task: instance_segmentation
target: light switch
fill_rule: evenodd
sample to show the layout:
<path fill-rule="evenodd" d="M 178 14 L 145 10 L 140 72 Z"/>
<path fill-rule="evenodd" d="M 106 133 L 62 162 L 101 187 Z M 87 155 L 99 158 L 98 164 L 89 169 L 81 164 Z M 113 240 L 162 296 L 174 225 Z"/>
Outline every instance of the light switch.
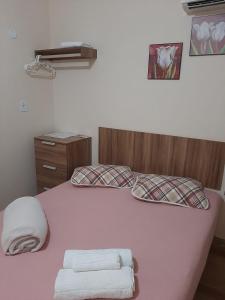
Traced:
<path fill-rule="evenodd" d="M 14 29 L 10 29 L 8 32 L 8 34 L 9 38 L 14 39 L 18 38 L 17 37 L 17 33 Z"/>
<path fill-rule="evenodd" d="M 26 100 L 20 100 L 19 105 L 19 111 L 22 112 L 28 112 L 29 108 L 28 110 L 28 104 Z"/>

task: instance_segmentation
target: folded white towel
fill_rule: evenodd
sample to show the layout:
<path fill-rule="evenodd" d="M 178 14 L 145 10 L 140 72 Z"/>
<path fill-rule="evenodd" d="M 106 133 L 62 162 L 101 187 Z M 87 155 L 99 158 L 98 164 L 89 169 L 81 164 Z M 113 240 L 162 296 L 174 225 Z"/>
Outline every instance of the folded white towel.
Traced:
<path fill-rule="evenodd" d="M 63 269 L 59 271 L 55 283 L 55 289 L 54 300 L 76 300 L 91 299 L 100 298 L 121 299 L 132 298 L 135 287 L 134 282 L 134 275 L 133 270 L 129 267 L 124 267 L 119 270 L 106 270 L 90 272 L 75 272 L 70 269 Z"/>
<path fill-rule="evenodd" d="M 104 254 L 100 253 L 100 254 L 96 253 L 90 254 L 85 253 L 81 254 L 76 254 L 73 256 L 72 263 L 72 269 L 77 272 L 92 271 L 105 270 L 109 270 L 120 269 L 121 265 L 120 264 L 120 256 L 116 253 L 108 253 Z"/>
<path fill-rule="evenodd" d="M 48 226 L 46 218 L 43 210 L 40 203 L 36 198 L 30 197 L 25 197 L 17 199 L 7 206 L 4 212 L 3 221 L 3 229 L 1 239 L 2 248 L 6 255 L 13 255 L 28 251 L 33 252 L 38 251 L 43 245 L 46 239 L 47 234 L 48 230 Z"/>
<path fill-rule="evenodd" d="M 80 42 L 61 42 L 60 46 L 64 48 L 69 47 L 89 47 L 90 49 L 91 45 L 88 43 Z"/>
<path fill-rule="evenodd" d="M 97 255 L 113 254 L 111 253 L 117 254 L 120 256 L 120 260 L 121 266 L 128 266 L 132 268 L 133 268 L 133 262 L 132 251 L 129 249 L 119 249 L 114 248 L 116 249 L 107 249 L 87 250 L 66 250 L 64 256 L 63 268 L 66 269 L 72 269 L 73 267 L 73 258 L 77 256 L 78 255 L 89 254 L 94 255 L 99 254 Z"/>

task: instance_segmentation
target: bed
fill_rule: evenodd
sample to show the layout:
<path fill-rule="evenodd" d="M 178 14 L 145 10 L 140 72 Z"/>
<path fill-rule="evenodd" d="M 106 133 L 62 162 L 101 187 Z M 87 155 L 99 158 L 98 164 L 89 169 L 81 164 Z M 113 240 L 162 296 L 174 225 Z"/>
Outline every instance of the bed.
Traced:
<path fill-rule="evenodd" d="M 131 195 L 129 189 L 95 188 L 80 188 L 72 186 L 69 181 L 57 187 L 38 195 L 48 218 L 50 229 L 49 238 L 44 248 L 39 252 L 8 257 L 0 253 L 0 298 L 6 300 L 53 300 L 54 283 L 57 272 L 62 266 L 64 251 L 68 249 L 78 248 L 83 249 L 106 248 L 131 248 L 135 259 L 136 290 L 134 299 L 141 300 L 192 300 L 205 264 L 214 233 L 221 202 L 221 197 L 215 192 L 208 190 L 206 192 L 210 202 L 210 210 L 203 210 L 162 204 L 148 203 L 134 199 Z M 112 145 L 118 149 L 119 139 L 112 138 L 112 130 L 110 136 L 106 135 L 106 128 L 100 134 L 100 162 L 115 163 L 124 163 L 122 158 L 113 154 L 115 150 Z M 128 149 L 135 140 L 133 138 L 122 144 Z M 128 150 L 127 156 L 131 162 L 132 156 Z M 142 171 L 134 161 L 136 171 Z M 209 187 L 214 183 L 207 178 Z M 215 182 L 219 185 L 220 175 Z M 224 163 L 222 155 L 220 163 Z M 104 142 L 107 136 L 108 143 Z"/>

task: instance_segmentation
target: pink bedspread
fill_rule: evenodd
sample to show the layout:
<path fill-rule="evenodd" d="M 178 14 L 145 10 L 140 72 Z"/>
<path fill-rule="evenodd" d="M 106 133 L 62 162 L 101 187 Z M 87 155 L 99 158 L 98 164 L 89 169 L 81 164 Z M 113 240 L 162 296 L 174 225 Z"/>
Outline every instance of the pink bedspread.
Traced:
<path fill-rule="evenodd" d="M 5 257 L 1 251 L 0 258 L 0 300 L 53 300 L 54 281 L 58 270 L 62 267 L 64 253 L 66 249 L 123 248 L 131 248 L 136 261 L 136 285 L 137 291 L 134 298 L 138 300 L 191 300 L 201 275 L 214 231 L 218 212 L 220 205 L 220 198 L 215 192 L 207 192 L 211 208 L 207 211 L 203 210 L 142 202 L 134 199 L 130 194 L 129 190 L 122 190 L 98 188 L 76 188 L 68 182 L 38 196 L 42 203 L 48 218 L 50 229 L 50 238 L 47 246 L 41 252 L 23 254 L 12 257 Z"/>

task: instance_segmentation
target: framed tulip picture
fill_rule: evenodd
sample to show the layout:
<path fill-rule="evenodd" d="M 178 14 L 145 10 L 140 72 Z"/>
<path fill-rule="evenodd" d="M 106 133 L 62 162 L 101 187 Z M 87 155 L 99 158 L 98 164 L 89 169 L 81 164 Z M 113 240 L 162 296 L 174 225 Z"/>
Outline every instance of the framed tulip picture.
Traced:
<path fill-rule="evenodd" d="M 220 15 L 213 15 L 209 16 L 193 17 L 192 22 L 192 27 L 190 47 L 190 56 L 211 55 L 220 55 L 225 54 L 225 13 Z"/>
<path fill-rule="evenodd" d="M 148 79 L 174 80 L 180 79 L 180 72 L 182 55 L 183 43 L 168 43 L 166 44 L 154 44 L 149 46 L 149 54 L 148 75 Z"/>

